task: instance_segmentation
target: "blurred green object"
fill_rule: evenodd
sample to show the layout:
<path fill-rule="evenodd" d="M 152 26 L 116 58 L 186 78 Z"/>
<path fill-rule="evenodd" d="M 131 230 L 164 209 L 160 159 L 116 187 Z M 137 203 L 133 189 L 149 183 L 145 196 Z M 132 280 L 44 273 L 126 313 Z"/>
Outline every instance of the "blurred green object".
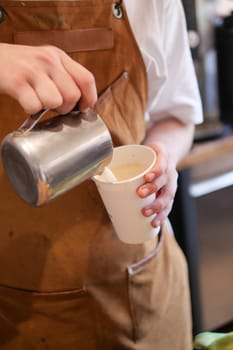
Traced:
<path fill-rule="evenodd" d="M 195 336 L 194 343 L 194 347 L 195 349 L 206 350 L 233 350 L 233 332 L 226 333 L 210 332 L 203 332 Z"/>

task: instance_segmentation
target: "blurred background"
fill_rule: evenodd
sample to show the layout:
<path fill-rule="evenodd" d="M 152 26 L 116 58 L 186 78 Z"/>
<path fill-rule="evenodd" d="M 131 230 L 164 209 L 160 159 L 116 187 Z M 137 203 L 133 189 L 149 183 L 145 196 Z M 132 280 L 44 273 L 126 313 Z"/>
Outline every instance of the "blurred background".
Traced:
<path fill-rule="evenodd" d="M 232 130 L 233 122 L 233 0 L 183 0 L 184 9 L 186 15 L 190 46 L 197 74 L 204 111 L 204 123 L 197 127 L 195 135 L 194 152 L 194 157 L 188 160 L 180 169 L 179 187 L 171 217 L 177 239 L 184 251 L 189 265 L 194 327 L 194 334 L 204 330 L 215 330 L 233 323 L 233 164 L 233 134 Z"/>

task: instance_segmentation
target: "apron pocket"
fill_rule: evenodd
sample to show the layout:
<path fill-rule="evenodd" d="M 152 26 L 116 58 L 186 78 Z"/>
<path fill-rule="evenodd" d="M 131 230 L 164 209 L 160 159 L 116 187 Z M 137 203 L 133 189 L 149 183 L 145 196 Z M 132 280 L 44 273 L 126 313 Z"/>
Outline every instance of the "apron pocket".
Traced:
<path fill-rule="evenodd" d="M 137 91 L 136 91 L 127 71 L 123 71 L 112 83 L 105 91 L 101 93 L 95 107 L 97 111 L 103 119 L 111 133 L 114 145 L 118 145 L 136 143 L 140 143 L 144 137 L 145 129 L 145 121 L 140 117 L 144 114 Z M 129 116 L 133 116 L 133 118 L 129 118 Z"/>
<path fill-rule="evenodd" d="M 5 345 L 7 350 L 10 344 L 11 348 L 20 350 L 35 349 L 49 349 L 53 350 L 76 349 L 79 343 L 84 344 L 82 349 L 86 349 L 86 344 L 88 343 L 87 349 L 96 347 L 94 343 L 96 338 L 95 329 L 95 316 L 94 305 L 90 297 L 85 289 L 79 289 L 60 292 L 52 292 L 44 293 L 27 291 L 0 286 L 0 349 Z M 25 347 L 16 347 L 23 342 L 25 343 Z"/>
<path fill-rule="evenodd" d="M 86 29 L 63 30 L 52 30 L 30 31 L 14 32 L 14 43 L 22 45 L 31 45 L 35 46 L 48 45 L 52 45 L 58 47 L 68 53 L 88 51 L 105 50 L 112 49 L 114 44 L 113 33 L 111 28 L 84 28 Z"/>
<path fill-rule="evenodd" d="M 158 320 L 164 314 L 166 307 L 164 288 L 168 288 L 167 281 L 164 281 L 163 268 L 164 250 L 163 252 L 164 231 L 162 226 L 157 246 L 151 253 L 142 259 L 128 267 L 128 287 L 129 299 L 133 328 L 133 338 L 135 342 L 143 338 L 150 329 L 156 324 Z"/>

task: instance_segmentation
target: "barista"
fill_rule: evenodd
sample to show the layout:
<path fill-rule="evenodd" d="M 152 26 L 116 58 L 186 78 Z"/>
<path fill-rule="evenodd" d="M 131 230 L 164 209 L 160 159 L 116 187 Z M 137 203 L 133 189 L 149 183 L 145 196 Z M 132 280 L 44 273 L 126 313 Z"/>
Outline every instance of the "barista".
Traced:
<path fill-rule="evenodd" d="M 140 0 L 128 0 L 115 3 L 111 0 L 77 1 L 14 1 L 0 1 L 2 13 L 0 28 L 0 63 L 2 68 L 0 84 L 1 127 L 0 139 L 20 125 L 27 115 L 37 112 L 42 108 L 54 109 L 60 113 L 68 113 L 78 102 L 80 111 L 94 105 L 109 128 L 115 145 L 134 143 L 147 143 L 157 152 L 158 160 L 155 166 L 145 177 L 145 184 L 138 189 L 138 196 L 143 197 L 156 192 L 156 199 L 150 207 L 144 208 L 142 215 L 149 216 L 156 211 L 156 219 L 150 223 L 155 227 L 161 225 L 161 232 L 155 239 L 139 245 L 128 245 L 118 241 L 94 184 L 88 181 L 42 208 L 32 208 L 17 198 L 0 167 L 0 190 L 1 194 L 0 211 L 1 231 L 0 254 L 0 349 L 46 349 L 59 350 L 80 348 L 84 350 L 105 349 L 175 349 L 184 350 L 191 349 L 191 318 L 186 264 L 182 253 L 170 232 L 166 219 L 171 209 L 177 185 L 176 165 L 188 151 L 192 143 L 194 124 L 202 121 L 202 116 L 198 91 L 187 40 L 184 16 L 180 0 L 148 1 L 147 6 Z"/>

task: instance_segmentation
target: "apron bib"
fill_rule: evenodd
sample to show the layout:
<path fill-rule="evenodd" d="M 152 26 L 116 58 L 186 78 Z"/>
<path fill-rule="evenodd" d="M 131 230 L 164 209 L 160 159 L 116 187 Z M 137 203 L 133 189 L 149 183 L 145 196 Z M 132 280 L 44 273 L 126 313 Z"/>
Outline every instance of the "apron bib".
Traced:
<path fill-rule="evenodd" d="M 19 199 L 9 184 L 0 165 L 0 231 L 1 235 L 0 256 L 0 349 L 28 350 L 33 349 L 70 350 L 119 349 L 137 349 L 137 342 L 141 343 L 140 350 L 152 349 L 154 343 L 158 349 L 166 349 L 177 344 L 177 349 L 189 349 L 190 335 L 189 302 L 186 281 L 186 267 L 182 254 L 164 225 L 158 241 L 154 240 L 142 245 L 127 245 L 117 239 L 94 183 L 88 181 L 42 208 L 30 207 Z M 147 97 L 147 84 L 144 63 L 128 22 L 124 6 L 116 8 L 113 0 L 81 0 L 77 1 L 0 1 L 1 10 L 4 15 L 0 24 L 0 42 L 28 45 L 55 45 L 66 51 L 70 56 L 91 71 L 95 76 L 99 98 L 96 109 L 109 128 L 115 145 L 142 142 L 145 135 L 144 113 Z M 0 96 L 1 118 L 0 139 L 13 130 L 18 129 L 26 115 L 16 101 L 6 96 Z M 164 319 L 173 329 L 177 324 L 177 331 L 164 335 Z M 156 331 L 150 332 L 152 323 Z"/>
<path fill-rule="evenodd" d="M 146 75 L 143 61 L 129 26 L 126 14 L 120 19 L 113 17 L 113 1 L 92 0 L 92 1 L 54 1 L 49 2 L 45 1 L 8 1 L 0 3 L 6 14 L 5 19 L 0 25 L 0 42 L 11 42 L 19 44 L 32 44 L 34 35 L 36 44 L 43 45 L 51 43 L 62 48 L 66 45 L 70 55 L 93 73 L 96 78 L 98 92 L 100 97 L 96 108 L 109 128 L 115 144 L 140 143 L 144 137 L 145 131 L 144 112 L 146 101 Z M 87 181 L 73 190 L 42 208 L 34 208 L 22 202 L 8 183 L 2 168 L 0 168 L 0 184 L 1 200 L 0 204 L 1 232 L 2 237 L 0 251 L 0 283 L 11 286 L 33 290 L 50 291 L 76 288 L 86 280 L 86 270 L 89 263 L 89 252 L 96 243 L 97 236 L 101 238 L 101 250 L 108 250 L 108 242 L 104 245 L 105 238 L 109 239 L 114 233 L 95 185 L 92 181 Z M 17 128 L 25 118 L 25 114 L 15 101 L 5 96 L 0 96 L 1 116 L 2 122 L 0 140 L 7 133 Z M 81 48 L 74 39 L 76 35 L 80 37 L 88 33 L 90 42 L 84 40 Z M 126 263 L 132 262 L 138 256 L 129 254 Z M 133 54 L 135 60 L 128 60 L 128 50 Z M 140 247 L 138 254 L 144 254 Z M 90 43 L 95 43 L 94 50 Z M 80 261 L 85 261 L 81 267 Z M 107 232 L 101 234 L 101 230 Z"/>

